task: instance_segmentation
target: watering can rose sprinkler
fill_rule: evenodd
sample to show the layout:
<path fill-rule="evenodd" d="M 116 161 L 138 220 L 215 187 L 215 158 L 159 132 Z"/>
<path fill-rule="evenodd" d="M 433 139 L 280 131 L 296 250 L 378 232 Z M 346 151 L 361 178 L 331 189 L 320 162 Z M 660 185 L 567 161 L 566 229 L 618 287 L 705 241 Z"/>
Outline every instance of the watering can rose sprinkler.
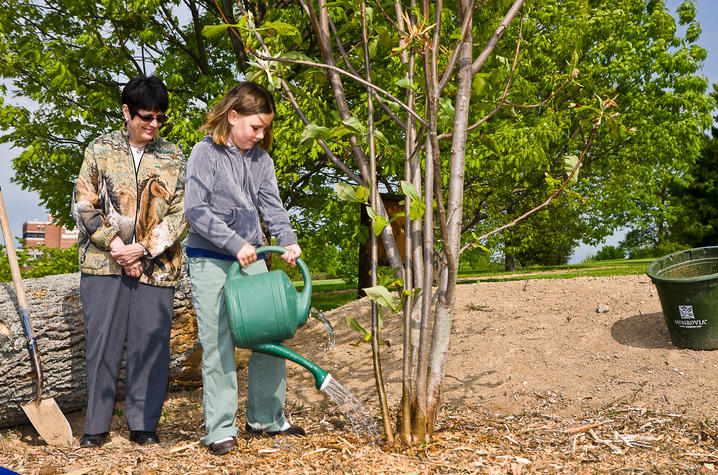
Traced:
<path fill-rule="evenodd" d="M 309 270 L 302 259 L 298 258 L 296 262 L 303 276 L 304 284 L 302 292 L 298 293 L 286 273 L 278 270 L 265 273 L 250 275 L 244 273 L 238 261 L 233 263 L 228 274 L 225 287 L 225 300 L 231 334 L 235 346 L 261 352 L 292 361 L 308 369 L 314 376 L 317 389 L 323 390 L 332 378 L 328 372 L 279 343 L 293 337 L 299 327 L 305 324 L 309 316 L 312 286 Z M 278 246 L 263 246 L 256 249 L 257 254 L 272 252 L 283 254 L 288 249 Z"/>

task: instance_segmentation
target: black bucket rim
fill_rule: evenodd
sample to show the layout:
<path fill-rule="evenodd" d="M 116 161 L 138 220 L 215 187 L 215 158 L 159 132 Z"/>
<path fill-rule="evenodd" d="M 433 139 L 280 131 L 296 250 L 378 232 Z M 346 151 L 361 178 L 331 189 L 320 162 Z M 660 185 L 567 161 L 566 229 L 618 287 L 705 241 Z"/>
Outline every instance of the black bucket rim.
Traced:
<path fill-rule="evenodd" d="M 699 276 L 689 277 L 666 277 L 659 275 L 654 269 L 658 263 L 678 255 L 704 250 L 715 250 L 716 254 L 715 259 L 718 259 L 718 246 L 705 246 L 703 247 L 688 249 L 663 256 L 650 263 L 647 268 L 646 273 L 653 281 L 656 281 L 670 283 L 690 283 L 708 281 L 718 279 L 718 272 Z M 690 261 L 696 262 L 702 259 L 694 259 Z"/>

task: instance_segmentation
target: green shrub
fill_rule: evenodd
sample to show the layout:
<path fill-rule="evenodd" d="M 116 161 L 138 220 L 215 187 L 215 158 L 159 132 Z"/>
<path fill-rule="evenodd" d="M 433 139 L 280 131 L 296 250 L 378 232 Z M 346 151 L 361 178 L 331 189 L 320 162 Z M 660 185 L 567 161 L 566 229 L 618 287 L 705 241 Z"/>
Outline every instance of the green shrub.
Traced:
<path fill-rule="evenodd" d="M 591 260 L 598 261 L 607 260 L 624 259 L 626 258 L 626 254 L 625 250 L 617 246 L 608 245 L 601 248 Z"/>
<path fill-rule="evenodd" d="M 42 245 L 37 247 L 29 248 L 20 248 L 16 250 L 17 259 L 21 272 L 22 278 L 36 278 L 48 275 L 74 273 L 79 271 L 78 256 L 78 248 L 76 244 L 69 248 L 53 248 Z M 12 281 L 12 276 L 7 255 L 5 251 L 5 246 L 0 246 L 0 281 L 5 282 Z"/>

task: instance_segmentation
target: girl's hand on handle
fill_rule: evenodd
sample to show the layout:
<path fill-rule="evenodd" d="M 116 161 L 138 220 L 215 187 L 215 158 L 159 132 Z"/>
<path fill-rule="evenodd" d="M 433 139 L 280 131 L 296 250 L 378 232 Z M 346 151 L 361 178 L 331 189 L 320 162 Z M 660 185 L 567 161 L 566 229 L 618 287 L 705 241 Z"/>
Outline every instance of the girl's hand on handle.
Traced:
<path fill-rule="evenodd" d="M 296 259 L 300 257 L 302 252 L 300 246 L 297 244 L 292 244 L 284 246 L 288 251 L 282 254 L 281 253 L 281 258 L 287 263 L 294 267 L 296 266 Z"/>
<path fill-rule="evenodd" d="M 236 256 L 237 259 L 241 266 L 244 267 L 256 261 L 257 259 L 257 255 L 255 251 L 256 248 L 252 245 L 246 242 L 245 244 L 239 251 Z"/>

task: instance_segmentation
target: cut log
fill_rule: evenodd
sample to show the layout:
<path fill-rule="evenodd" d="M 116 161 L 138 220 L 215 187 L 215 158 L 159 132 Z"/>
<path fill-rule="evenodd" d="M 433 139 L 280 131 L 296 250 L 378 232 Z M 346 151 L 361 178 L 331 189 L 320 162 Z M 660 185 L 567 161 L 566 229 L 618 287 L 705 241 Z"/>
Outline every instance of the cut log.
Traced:
<path fill-rule="evenodd" d="M 76 273 L 24 280 L 30 314 L 38 346 L 44 381 L 43 397 L 53 397 L 64 412 L 71 412 L 86 407 L 85 343 L 82 310 L 79 295 L 80 274 Z M 35 384 L 12 283 L 0 283 L 0 366 L 3 370 L 0 379 L 0 428 L 29 422 L 19 406 L 34 398 Z M 171 336 L 170 388 L 185 387 L 197 387 L 201 385 L 201 349 L 197 339 L 197 328 L 194 310 L 192 305 L 189 278 L 184 274 L 175 290 L 174 303 L 174 313 Z M 118 400 L 124 396 L 124 368 L 118 386 Z"/>

